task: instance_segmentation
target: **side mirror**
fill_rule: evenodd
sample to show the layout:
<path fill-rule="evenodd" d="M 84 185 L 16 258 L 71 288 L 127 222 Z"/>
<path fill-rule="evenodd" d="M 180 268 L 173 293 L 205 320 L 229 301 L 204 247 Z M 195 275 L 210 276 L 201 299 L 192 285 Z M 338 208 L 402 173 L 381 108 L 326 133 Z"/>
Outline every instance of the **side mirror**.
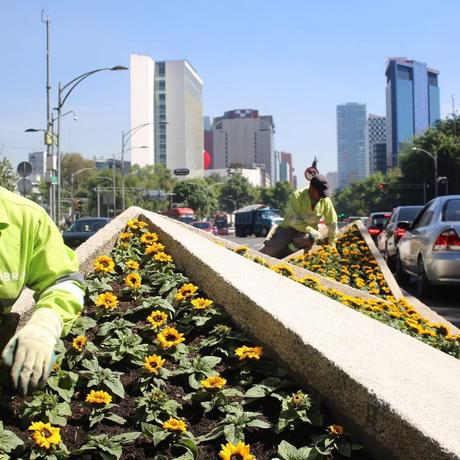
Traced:
<path fill-rule="evenodd" d="M 398 228 L 406 231 L 410 229 L 411 226 L 409 222 L 407 221 L 398 221 L 396 227 Z"/>

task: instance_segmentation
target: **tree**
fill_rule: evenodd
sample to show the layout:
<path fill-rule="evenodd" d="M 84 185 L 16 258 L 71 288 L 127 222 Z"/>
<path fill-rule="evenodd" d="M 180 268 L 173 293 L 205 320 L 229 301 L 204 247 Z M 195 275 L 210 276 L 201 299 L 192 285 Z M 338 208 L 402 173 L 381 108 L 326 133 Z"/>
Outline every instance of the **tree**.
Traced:
<path fill-rule="evenodd" d="M 9 160 L 5 156 L 0 162 L 0 184 L 5 188 L 13 192 L 16 185 L 17 180 L 17 176 Z"/>
<path fill-rule="evenodd" d="M 217 199 L 210 189 L 210 186 L 202 179 L 191 179 L 178 182 L 174 189 L 174 201 L 195 210 L 196 214 L 201 218 L 208 216 L 217 209 Z"/>
<path fill-rule="evenodd" d="M 256 188 L 251 185 L 248 180 L 240 174 L 233 174 L 222 187 L 219 200 L 221 209 L 228 212 L 232 212 L 241 207 L 255 202 L 258 196 Z"/>
<path fill-rule="evenodd" d="M 260 198 L 263 203 L 268 205 L 274 208 L 279 210 L 282 215 L 285 207 L 286 207 L 289 197 L 294 190 L 291 184 L 287 181 L 278 181 L 273 187 L 269 188 L 265 188 L 261 189 L 260 194 Z"/>
<path fill-rule="evenodd" d="M 95 167 L 95 160 L 86 159 L 79 153 L 67 153 L 62 156 L 61 161 L 61 185 L 64 190 L 70 190 L 71 184 L 71 177 L 72 173 L 84 168 L 88 168 Z M 79 182 L 82 182 L 81 178 L 79 176 Z"/>

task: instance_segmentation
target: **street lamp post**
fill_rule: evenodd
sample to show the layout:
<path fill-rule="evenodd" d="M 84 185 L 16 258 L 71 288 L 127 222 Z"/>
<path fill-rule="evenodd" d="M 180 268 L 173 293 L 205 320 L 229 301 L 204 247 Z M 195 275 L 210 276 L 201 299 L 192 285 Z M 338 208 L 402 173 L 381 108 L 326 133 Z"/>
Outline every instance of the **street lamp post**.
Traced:
<path fill-rule="evenodd" d="M 72 223 L 74 220 L 74 180 L 76 176 L 83 172 L 89 170 L 93 170 L 97 168 L 93 167 L 89 167 L 87 168 L 83 168 L 79 170 L 78 170 L 71 174 L 71 217 Z"/>
<path fill-rule="evenodd" d="M 439 196 L 438 195 L 438 170 L 437 155 L 434 155 L 430 152 L 424 149 L 413 146 L 412 150 L 416 151 L 420 151 L 423 152 L 428 155 L 433 159 L 434 163 L 434 185 L 435 197 Z"/>
<path fill-rule="evenodd" d="M 448 180 L 447 176 L 441 176 L 437 178 L 438 182 L 442 182 L 445 183 L 445 195 L 448 195 Z"/>
<path fill-rule="evenodd" d="M 60 158 L 61 154 L 60 149 L 60 121 L 62 116 L 61 114 L 62 108 L 74 88 L 84 80 L 94 74 L 105 70 L 111 71 L 128 70 L 128 68 L 123 66 L 116 66 L 109 68 L 101 68 L 87 72 L 76 77 L 66 84 L 62 86 L 60 81 L 58 85 L 58 104 L 56 108 L 57 112 L 57 143 L 56 148 L 57 166 L 57 201 L 56 222 L 59 227 L 60 215 L 60 201 L 61 179 L 61 163 Z"/>

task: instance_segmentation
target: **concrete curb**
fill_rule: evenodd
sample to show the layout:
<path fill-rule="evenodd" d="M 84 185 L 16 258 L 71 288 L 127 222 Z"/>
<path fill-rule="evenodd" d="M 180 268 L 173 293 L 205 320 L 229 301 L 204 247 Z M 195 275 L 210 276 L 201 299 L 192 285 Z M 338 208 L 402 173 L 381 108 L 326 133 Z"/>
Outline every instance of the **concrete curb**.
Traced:
<path fill-rule="evenodd" d="M 302 382 L 318 390 L 348 429 L 356 430 L 370 451 L 379 459 L 438 460 L 460 458 L 460 392 L 457 385 L 460 380 L 460 361 L 395 330 L 320 294 L 219 246 L 186 227 L 163 216 L 131 207 L 78 249 L 83 272 L 91 270 L 93 260 L 100 255 L 108 252 L 126 221 L 139 215 L 151 223 L 175 261 L 204 292 L 218 303 L 222 304 L 240 327 L 261 343 Z"/>

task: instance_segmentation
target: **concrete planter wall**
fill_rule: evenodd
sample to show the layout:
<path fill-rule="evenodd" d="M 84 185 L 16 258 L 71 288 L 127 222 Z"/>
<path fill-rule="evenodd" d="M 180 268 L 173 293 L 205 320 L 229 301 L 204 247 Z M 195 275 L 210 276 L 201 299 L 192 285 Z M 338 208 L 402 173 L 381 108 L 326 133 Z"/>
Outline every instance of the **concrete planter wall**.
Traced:
<path fill-rule="evenodd" d="M 147 221 L 158 234 L 178 266 L 212 298 L 223 306 L 240 326 L 259 341 L 303 383 L 317 389 L 347 428 L 358 432 L 369 450 L 379 459 L 432 460 L 460 458 L 460 361 L 340 304 L 222 247 L 184 226 L 163 216 L 131 207 L 78 249 L 83 273 L 91 272 L 93 259 L 108 252 L 128 219 L 139 217 Z M 18 303 L 15 310 L 25 312 L 32 305 Z"/>

